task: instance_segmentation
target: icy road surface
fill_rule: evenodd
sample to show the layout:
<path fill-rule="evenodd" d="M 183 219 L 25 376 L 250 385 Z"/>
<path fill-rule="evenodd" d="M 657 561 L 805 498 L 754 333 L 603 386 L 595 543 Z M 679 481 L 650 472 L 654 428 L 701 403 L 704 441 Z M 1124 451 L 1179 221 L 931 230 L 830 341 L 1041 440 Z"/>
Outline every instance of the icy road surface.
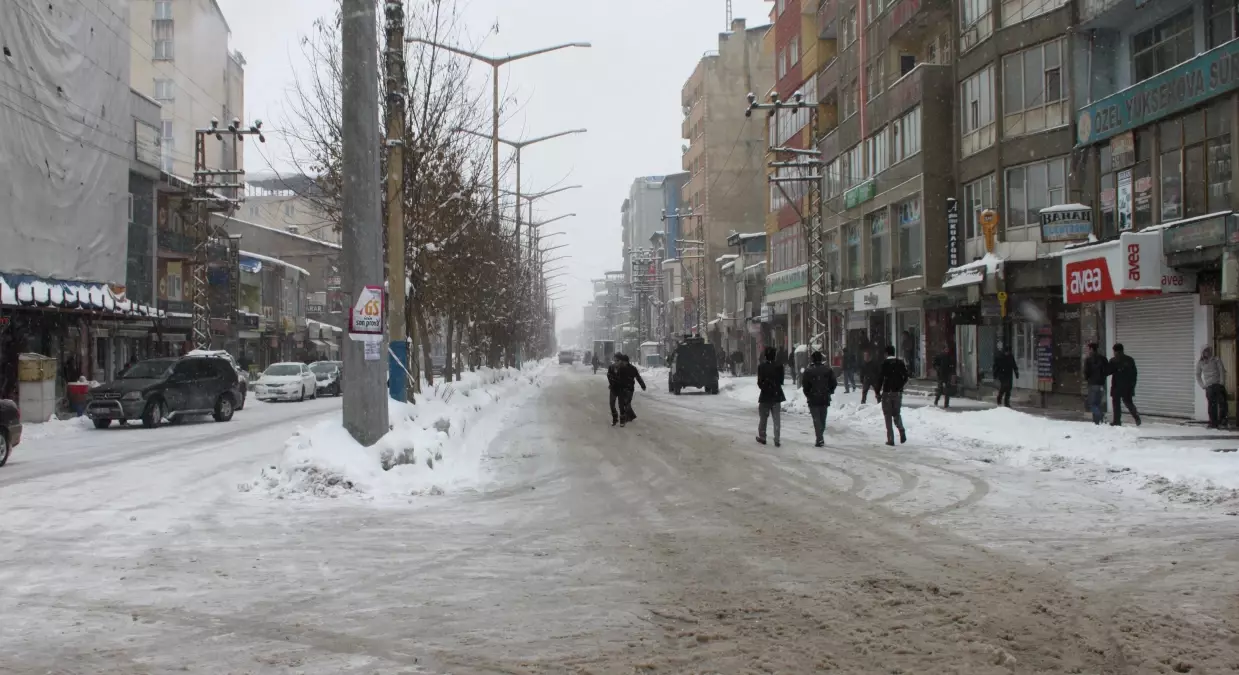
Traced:
<path fill-rule="evenodd" d="M 662 390 L 636 394 L 637 421 L 624 430 L 609 426 L 604 377 L 579 366 L 550 368 L 541 385 L 495 413 L 505 417 L 504 432 L 491 445 L 474 489 L 393 500 L 288 498 L 236 489 L 276 458 L 294 429 L 338 412 L 338 400 L 252 407 L 228 424 L 56 434 L 21 446 L 0 479 L 0 673 L 284 673 L 327 674 L 618 673 L 1230 673 L 1239 671 L 1238 518 L 1058 472 L 957 460 L 911 426 L 908 445 L 887 450 L 880 429 L 833 431 L 827 450 L 812 449 L 808 417 L 785 415 L 783 448 L 754 444 L 755 406 L 723 396 L 672 396 Z"/>

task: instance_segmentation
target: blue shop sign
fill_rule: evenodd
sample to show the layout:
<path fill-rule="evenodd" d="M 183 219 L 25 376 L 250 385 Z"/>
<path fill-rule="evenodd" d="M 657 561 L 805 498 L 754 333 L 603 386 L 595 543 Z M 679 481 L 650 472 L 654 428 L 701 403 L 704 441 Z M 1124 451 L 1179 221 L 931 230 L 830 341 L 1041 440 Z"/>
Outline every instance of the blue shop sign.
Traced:
<path fill-rule="evenodd" d="M 1077 117 L 1077 146 L 1086 146 L 1187 109 L 1211 98 L 1239 87 L 1239 40 L 1233 40 L 1154 77 L 1116 93 L 1081 109 Z"/>

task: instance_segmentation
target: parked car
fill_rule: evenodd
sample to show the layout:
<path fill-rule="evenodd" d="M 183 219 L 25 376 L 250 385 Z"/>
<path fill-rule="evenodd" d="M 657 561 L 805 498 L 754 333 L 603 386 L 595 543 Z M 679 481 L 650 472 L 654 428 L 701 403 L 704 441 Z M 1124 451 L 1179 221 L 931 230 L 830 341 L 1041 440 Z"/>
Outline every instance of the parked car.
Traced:
<path fill-rule="evenodd" d="M 670 365 L 670 371 L 668 379 L 669 391 L 674 394 L 679 395 L 684 387 L 699 387 L 709 394 L 719 394 L 719 375 L 715 353 L 712 346 L 705 343 L 704 338 L 687 338 L 675 348 Z"/>
<path fill-rule="evenodd" d="M 575 360 L 575 355 L 573 351 L 560 351 L 558 356 L 559 364 L 573 364 Z"/>
<path fill-rule="evenodd" d="M 223 358 L 186 357 L 160 358 L 141 361 L 128 368 L 112 383 L 99 386 L 91 391 L 86 413 L 98 429 L 108 428 L 114 420 L 123 425 L 134 419 L 140 419 L 145 428 L 158 427 L 165 419 L 175 424 L 191 416 L 212 415 L 217 422 L 230 421 L 241 397 L 240 383 L 235 368 Z"/>
<path fill-rule="evenodd" d="M 211 357 L 224 359 L 228 361 L 236 371 L 239 379 L 240 400 L 236 406 L 236 410 L 242 410 L 245 404 L 248 392 L 249 376 L 247 372 L 241 368 L 231 354 L 224 350 L 194 350 L 189 352 L 186 356 Z"/>
<path fill-rule="evenodd" d="M 295 362 L 274 363 L 266 369 L 254 386 L 256 398 L 261 401 L 293 400 L 302 401 L 308 398 L 313 399 L 317 397 L 317 383 L 315 375 L 306 364 Z"/>
<path fill-rule="evenodd" d="M 6 463 L 10 457 L 12 452 L 20 443 L 22 435 L 22 427 L 20 411 L 13 401 L 6 399 L 0 399 L 0 468 Z"/>
<path fill-rule="evenodd" d="M 321 361 L 310 364 L 310 370 L 315 374 L 317 393 L 327 396 L 342 396 L 342 389 L 341 374 L 342 362 L 334 361 Z"/>

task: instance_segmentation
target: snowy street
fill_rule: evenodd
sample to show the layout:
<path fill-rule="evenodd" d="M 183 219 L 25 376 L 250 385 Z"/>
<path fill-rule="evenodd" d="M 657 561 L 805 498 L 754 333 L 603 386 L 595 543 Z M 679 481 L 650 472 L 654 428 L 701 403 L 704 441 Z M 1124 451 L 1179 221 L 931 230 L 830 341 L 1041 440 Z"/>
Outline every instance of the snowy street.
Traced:
<path fill-rule="evenodd" d="M 1042 464 L 976 460 L 908 414 L 909 444 L 886 449 L 879 419 L 843 412 L 828 423 L 827 449 L 814 449 L 808 415 L 784 413 L 783 447 L 755 445 L 756 404 L 727 395 L 671 394 L 656 373 L 633 400 L 638 419 L 626 428 L 611 428 L 604 375 L 580 365 L 554 367 L 508 391 L 472 421 L 457 444 L 486 441 L 483 453 L 457 461 L 444 449 L 451 484 L 402 496 L 344 493 L 329 497 L 260 490 L 253 481 L 279 458 L 291 433 L 339 414 L 339 399 L 249 406 L 226 425 L 204 422 L 159 429 L 34 429 L 0 473 L 0 673 L 455 673 L 1158 673 L 1239 671 L 1239 542 L 1236 518 L 1215 506 L 1181 503 L 1129 482 L 1089 479 L 1086 473 Z M 830 414 L 856 407 L 842 396 Z"/>

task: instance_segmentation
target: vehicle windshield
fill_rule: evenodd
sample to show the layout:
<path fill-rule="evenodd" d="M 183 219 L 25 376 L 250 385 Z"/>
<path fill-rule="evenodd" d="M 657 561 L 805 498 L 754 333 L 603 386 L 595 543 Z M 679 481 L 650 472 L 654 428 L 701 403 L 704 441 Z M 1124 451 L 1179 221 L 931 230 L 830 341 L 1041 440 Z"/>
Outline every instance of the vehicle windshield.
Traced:
<path fill-rule="evenodd" d="M 176 359 L 157 359 L 138 362 L 126 370 L 120 375 L 120 379 L 158 379 L 166 376 L 171 369 L 176 364 Z"/>
<path fill-rule="evenodd" d="M 301 366 L 294 364 L 276 364 L 267 368 L 263 375 L 268 376 L 294 376 L 301 374 Z"/>
<path fill-rule="evenodd" d="M 317 363 L 310 366 L 311 371 L 317 374 L 329 374 L 335 372 L 338 367 L 332 363 Z"/>

